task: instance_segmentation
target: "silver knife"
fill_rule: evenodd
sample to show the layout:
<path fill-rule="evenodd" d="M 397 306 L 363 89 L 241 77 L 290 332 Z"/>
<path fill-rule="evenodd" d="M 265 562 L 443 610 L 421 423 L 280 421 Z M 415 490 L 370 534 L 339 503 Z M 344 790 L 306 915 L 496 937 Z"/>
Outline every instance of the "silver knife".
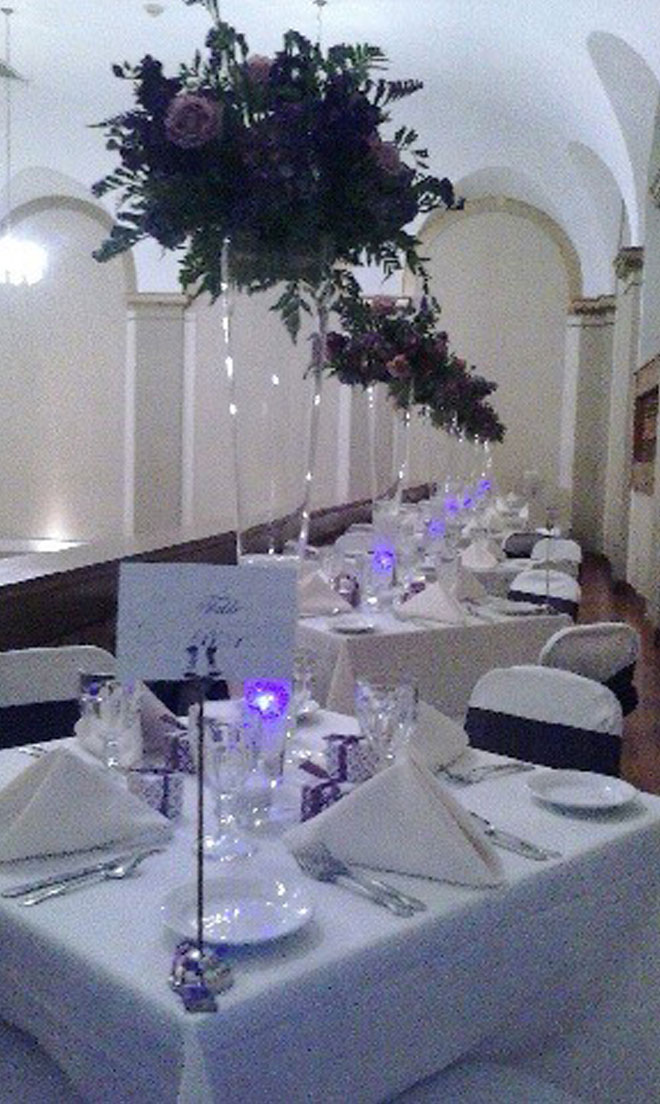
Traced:
<path fill-rule="evenodd" d="M 68 871 L 43 877 L 37 880 L 10 887 L 0 891 L 0 897 L 11 899 L 19 897 L 50 886 L 76 880 L 81 877 L 103 872 L 122 862 L 127 861 L 135 854 L 138 849 L 134 847 L 130 852 L 121 854 L 94 864 Z"/>
<path fill-rule="evenodd" d="M 519 854 L 527 858 L 538 861 L 544 861 L 555 858 L 561 858 L 562 854 L 558 851 L 541 847 L 531 842 L 506 831 L 495 827 L 490 821 L 471 810 L 471 816 L 481 824 L 486 835 L 494 845 L 506 850 Z"/>

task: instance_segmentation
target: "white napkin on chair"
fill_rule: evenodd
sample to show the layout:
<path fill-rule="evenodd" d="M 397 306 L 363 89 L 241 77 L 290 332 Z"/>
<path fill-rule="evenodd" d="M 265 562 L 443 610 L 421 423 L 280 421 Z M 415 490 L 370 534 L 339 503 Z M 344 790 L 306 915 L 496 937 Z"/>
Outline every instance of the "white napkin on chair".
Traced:
<path fill-rule="evenodd" d="M 289 830 L 283 838 L 291 850 L 315 841 L 322 841 L 336 857 L 348 863 L 354 863 L 377 869 L 427 877 L 443 881 L 473 886 L 497 886 L 503 879 L 501 863 L 478 825 L 427 768 L 406 758 L 379 773 L 315 817 Z"/>
<path fill-rule="evenodd" d="M 123 788 L 122 780 L 107 768 L 87 761 L 70 749 L 62 746 L 39 758 L 0 792 L 0 861 L 6 861 L 87 850 L 114 844 L 130 847 L 167 841 L 173 831 L 166 818 Z"/>
<path fill-rule="evenodd" d="M 327 578 L 319 569 L 304 574 L 298 583 L 298 612 L 300 616 L 307 616 L 324 615 L 336 613 L 352 612 L 352 607 L 344 598 L 335 591 Z"/>
<path fill-rule="evenodd" d="M 475 539 L 472 543 L 460 552 L 460 560 L 464 567 L 473 570 L 489 570 L 495 568 L 498 563 L 498 558 L 489 546 L 489 542 L 482 539 Z"/>
<path fill-rule="evenodd" d="M 469 745 L 467 733 L 462 726 L 426 703 L 420 701 L 418 705 L 417 722 L 409 743 L 408 752 L 410 758 L 420 765 L 434 771 L 455 761 L 466 751 Z"/>
<path fill-rule="evenodd" d="M 458 600 L 444 587 L 437 582 L 430 585 L 397 608 L 397 616 L 401 619 L 424 619 L 452 624 L 464 624 L 466 615 Z"/>

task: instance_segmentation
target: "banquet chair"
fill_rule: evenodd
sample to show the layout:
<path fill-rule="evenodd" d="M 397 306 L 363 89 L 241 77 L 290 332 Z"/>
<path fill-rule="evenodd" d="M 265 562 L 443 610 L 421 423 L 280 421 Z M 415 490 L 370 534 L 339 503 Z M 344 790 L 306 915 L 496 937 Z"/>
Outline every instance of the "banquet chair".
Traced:
<path fill-rule="evenodd" d="M 470 697 L 465 725 L 471 745 L 477 748 L 556 768 L 588 770 L 614 776 L 619 776 L 623 721 L 621 705 L 613 692 L 600 683 L 569 671 L 538 665 L 522 665 L 508 668 L 495 668 L 478 679 Z"/>
<path fill-rule="evenodd" d="M 73 645 L 58 647 L 39 647 L 0 652 L 0 746 L 8 747 L 39 740 L 54 739 L 71 733 L 79 714 L 78 702 L 80 673 L 95 674 L 114 674 L 116 667 L 115 657 L 104 649 L 91 645 Z"/>
<path fill-rule="evenodd" d="M 530 558 L 534 561 L 557 563 L 571 563 L 579 565 L 582 563 L 582 550 L 577 541 L 571 539 L 551 537 L 538 538 L 531 551 Z"/>
<path fill-rule="evenodd" d="M 523 570 L 511 582 L 508 594 L 509 599 L 529 602 L 540 605 L 546 604 L 558 612 L 567 613 L 575 620 L 577 616 L 581 594 L 581 589 L 577 580 L 569 575 L 554 568 L 544 569 L 540 567 Z"/>
<path fill-rule="evenodd" d="M 615 693 L 621 705 L 624 717 L 632 712 L 638 703 L 638 693 L 633 681 L 636 662 L 640 652 L 640 636 L 634 628 L 625 622 L 598 622 L 590 624 L 567 627 L 552 635 L 541 650 L 538 661 L 541 665 L 570 671 L 604 684 Z"/>
<path fill-rule="evenodd" d="M 479 1060 L 471 1059 L 457 1062 L 413 1086 L 391 1100 L 389 1104 L 578 1104 L 580 1098 L 512 1064 L 493 1060 Z"/>
<path fill-rule="evenodd" d="M 529 558 L 533 549 L 539 538 L 538 533 L 526 531 L 508 533 L 502 544 L 502 548 L 507 558 Z"/>

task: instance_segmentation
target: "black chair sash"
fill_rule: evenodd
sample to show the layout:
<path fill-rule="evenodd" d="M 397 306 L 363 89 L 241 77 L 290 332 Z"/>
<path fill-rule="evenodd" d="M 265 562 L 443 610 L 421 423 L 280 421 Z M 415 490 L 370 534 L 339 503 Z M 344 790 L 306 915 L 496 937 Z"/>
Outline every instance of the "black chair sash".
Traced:
<path fill-rule="evenodd" d="M 481 708 L 469 707 L 465 727 L 473 747 L 556 768 L 585 770 L 618 777 L 620 772 L 621 739 L 613 734 L 596 732 L 567 725 L 544 722 Z"/>
<path fill-rule="evenodd" d="M 532 550 L 540 538 L 538 534 L 524 531 L 512 533 L 504 540 L 503 549 L 508 558 L 530 558 Z"/>
<path fill-rule="evenodd" d="M 74 726 L 79 716 L 79 706 L 77 700 L 32 703 L 0 708 L 0 747 L 4 748 L 23 745 L 37 741 L 45 741 L 73 735 Z"/>
<path fill-rule="evenodd" d="M 566 613 L 574 620 L 576 620 L 579 606 L 577 602 L 557 596 L 551 595 L 546 599 L 546 595 L 510 589 L 508 592 L 508 598 L 514 601 L 525 601 L 537 605 L 548 605 L 551 610 L 560 613 Z"/>
<path fill-rule="evenodd" d="M 635 669 L 635 662 L 617 672 L 606 681 L 604 681 L 604 685 L 614 692 L 621 705 L 624 717 L 632 712 L 638 704 L 639 696 L 633 681 Z"/>

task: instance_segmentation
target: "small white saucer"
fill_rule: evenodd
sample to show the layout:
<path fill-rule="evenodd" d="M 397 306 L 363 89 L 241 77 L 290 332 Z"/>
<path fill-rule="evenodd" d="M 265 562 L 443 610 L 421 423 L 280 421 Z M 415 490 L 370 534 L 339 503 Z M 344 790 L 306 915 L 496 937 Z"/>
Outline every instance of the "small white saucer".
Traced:
<path fill-rule="evenodd" d="M 595 773 L 575 770 L 553 770 L 536 773 L 527 783 L 529 790 L 539 799 L 545 803 L 560 807 L 587 810 L 600 810 L 616 808 L 626 804 L 633 800 L 638 792 L 634 786 L 620 779 Z"/>
<path fill-rule="evenodd" d="M 348 614 L 335 618 L 329 623 L 329 627 L 334 631 L 349 635 L 370 633 L 375 631 L 375 623 L 365 616 L 358 614 Z"/>
<path fill-rule="evenodd" d="M 204 895 L 204 940 L 213 945 L 254 945 L 277 939 L 297 931 L 312 918 L 312 906 L 308 888 L 304 883 L 286 873 L 281 876 L 261 871 L 252 873 L 246 869 L 235 874 L 230 870 L 220 879 L 205 880 Z M 190 882 L 176 887 L 167 894 L 161 907 L 164 925 L 177 938 L 197 938 L 197 910 L 196 883 Z"/>

